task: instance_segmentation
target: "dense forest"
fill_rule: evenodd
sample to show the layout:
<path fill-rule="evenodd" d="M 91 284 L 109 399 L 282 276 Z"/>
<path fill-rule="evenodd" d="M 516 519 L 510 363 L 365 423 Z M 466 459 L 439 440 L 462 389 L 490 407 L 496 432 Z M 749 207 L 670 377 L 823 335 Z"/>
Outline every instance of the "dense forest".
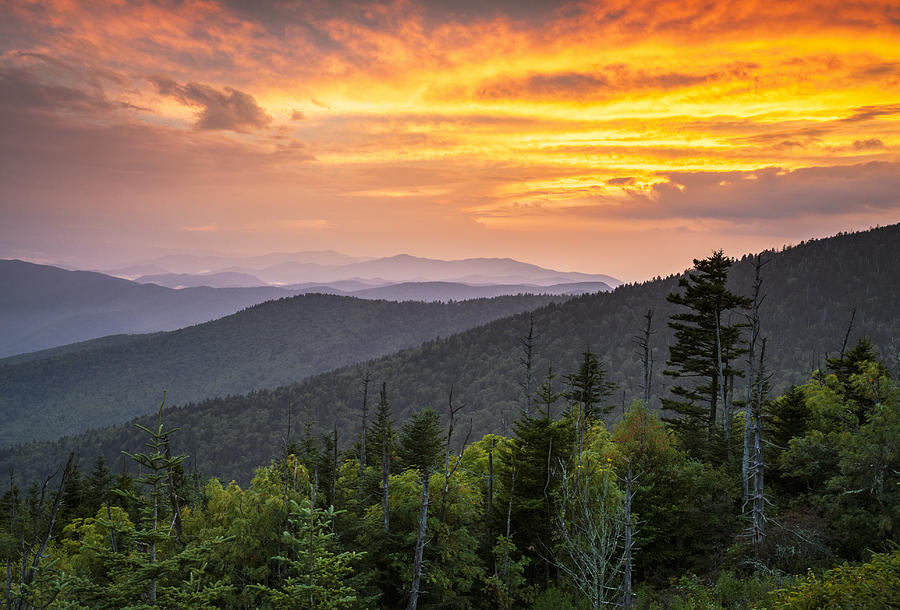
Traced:
<path fill-rule="evenodd" d="M 646 325 L 646 313 L 652 309 L 650 408 L 658 410 L 674 379 L 663 374 L 674 335 L 666 322 L 680 308 L 665 297 L 678 289 L 678 276 L 618 287 L 614 292 L 582 296 L 428 342 L 392 355 L 325 373 L 277 389 L 206 400 L 167 409 L 165 415 L 170 424 L 181 429 L 179 441 L 204 474 L 248 483 L 256 466 L 267 463 L 291 426 L 293 435 L 310 420 L 321 434 L 337 426 L 342 447 L 359 433 L 360 379 L 367 370 L 375 382 L 387 381 L 395 413 L 402 419 L 421 407 L 443 405 L 452 386 L 457 403 L 466 404 L 475 437 L 491 432 L 509 434 L 523 400 L 521 346 L 533 320 L 533 379 L 539 379 L 551 365 L 562 375 L 577 370 L 584 350 L 594 351 L 605 363 L 608 379 L 618 385 L 610 401 L 620 407 L 604 417 L 611 426 L 634 398 L 643 398 L 641 352 L 636 342 Z M 900 375 L 900 288 L 900 226 L 894 226 L 807 242 L 787 249 L 761 253 L 764 300 L 759 313 L 762 334 L 768 339 L 767 356 L 773 393 L 786 391 L 792 383 L 803 383 L 814 370 L 824 368 L 826 356 L 838 353 L 849 331 L 850 342 L 865 336 L 877 347 L 892 375 Z M 24 480 L 38 479 L 64 460 L 71 449 L 86 457 L 103 453 L 108 461 L 117 460 L 122 448 L 141 445 L 139 433 L 131 424 L 95 430 L 76 436 L 0 449 L 0 472 L 16 471 Z M 753 262 L 749 256 L 735 262 L 728 274 L 728 288 L 737 295 L 750 295 L 753 289 Z M 164 390 L 170 389 L 168 405 L 173 405 L 171 385 L 163 380 L 139 397 L 143 405 L 159 405 Z M 271 325 L 271 330 L 283 342 L 308 331 L 304 327 Z M 303 363 L 287 359 L 284 366 L 302 371 Z M 740 323 L 746 313 L 734 310 L 726 315 Z M 57 395 L 57 407 L 78 397 Z M 196 375 L 218 375 L 217 368 Z M 153 418 L 135 420 L 148 427 Z M 740 393 L 743 382 L 739 377 L 734 388 Z"/>
<path fill-rule="evenodd" d="M 193 410 L 165 410 L 133 427 L 138 436 L 121 446 L 123 468 L 102 456 L 83 464 L 71 453 L 52 474 L 23 488 L 14 479 L 0 502 L 7 607 L 126 608 L 603 608 L 896 608 L 900 577 L 900 385 L 896 380 L 896 356 L 886 358 L 868 338 L 852 339 L 854 325 L 843 319 L 834 350 L 799 383 L 774 391 L 778 343 L 762 312 L 775 308 L 767 280 L 779 257 L 767 252 L 742 262 L 751 271 L 749 292 L 734 290 L 739 266 L 717 251 L 674 280 L 662 298 L 672 312 L 662 320 L 644 311 L 645 326 L 634 333 L 640 379 L 638 393 L 622 414 L 619 386 L 596 351 L 582 348 L 572 369 L 535 368 L 537 313 L 518 338 L 515 355 L 520 381 L 517 408 L 503 433 L 473 434 L 473 406 L 448 387 L 439 408 L 417 408 L 401 414 L 394 404 L 405 388 L 366 373 L 354 383 L 356 434 L 316 426 L 310 415 L 296 433 L 288 422 L 246 485 L 206 477 L 180 448 L 190 448 L 190 430 L 171 427 L 178 416 Z M 663 417 L 648 406 L 654 401 L 653 359 L 664 360 Z M 225 446 L 229 422 L 221 418 L 208 430 Z M 664 324 L 672 338 L 654 357 L 652 344 Z M 246 436 L 229 451 L 242 452 L 258 440 Z M 866 328 L 877 328 L 869 308 Z M 254 395 L 241 399 L 249 409 Z"/>
<path fill-rule="evenodd" d="M 426 340 L 455 333 L 492 320 L 533 309 L 567 297 L 539 295 L 518 295 L 444 303 L 374 301 L 313 293 L 269 301 L 217 320 L 179 330 L 140 336 L 117 336 L 0 361 L 0 416 L 5 422 L 0 433 L 0 446 L 37 439 L 50 439 L 154 412 L 163 388 L 168 392 L 170 402 L 181 404 L 206 398 L 243 394 L 255 390 L 273 388 L 318 373 L 413 346 Z"/>

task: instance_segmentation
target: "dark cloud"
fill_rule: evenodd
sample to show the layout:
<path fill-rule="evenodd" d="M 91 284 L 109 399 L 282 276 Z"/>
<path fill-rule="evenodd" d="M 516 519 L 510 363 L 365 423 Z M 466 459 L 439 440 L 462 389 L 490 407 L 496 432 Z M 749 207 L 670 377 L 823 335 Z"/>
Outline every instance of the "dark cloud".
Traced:
<path fill-rule="evenodd" d="M 852 122 L 863 121 L 886 116 L 891 116 L 900 114 L 900 104 L 886 104 L 884 105 L 876 105 L 859 107 L 854 109 L 852 114 L 842 120 L 846 122 Z"/>
<path fill-rule="evenodd" d="M 189 106 L 200 108 L 197 118 L 196 127 L 200 129 L 217 130 L 228 130 L 245 133 L 255 129 L 262 129 L 272 122 L 272 117 L 265 112 L 251 95 L 242 91 L 229 87 L 219 90 L 203 83 L 189 83 L 183 86 L 166 77 L 151 77 L 150 79 L 162 95 L 170 96 Z"/>
<path fill-rule="evenodd" d="M 7 107 L 18 107 L 24 109 L 54 111 L 62 110 L 87 114 L 94 114 L 112 109 L 115 105 L 105 98 L 100 90 L 94 89 L 87 90 L 80 88 L 57 84 L 48 84 L 41 81 L 32 73 L 22 68 L 0 68 L 0 105 Z"/>
<path fill-rule="evenodd" d="M 882 140 L 875 138 L 863 140 L 855 140 L 852 145 L 855 150 L 863 151 L 864 150 L 875 150 L 884 148 L 884 144 Z"/>
<path fill-rule="evenodd" d="M 482 99 L 507 99 L 516 98 L 551 99 L 593 99 L 609 97 L 619 91 L 650 90 L 673 90 L 685 88 L 708 82 L 737 77 L 744 77 L 759 66 L 751 63 L 735 64 L 717 72 L 692 74 L 681 72 L 660 72 L 656 73 L 632 69 L 625 65 L 611 65 L 592 72 L 580 72 L 572 71 L 552 73 L 533 73 L 525 77 L 500 77 L 482 83 L 478 88 L 476 96 Z"/>
<path fill-rule="evenodd" d="M 291 116 L 291 120 L 293 121 L 297 121 L 306 119 L 306 118 L 305 114 L 301 111 L 295 110 L 293 110 Z"/>
<path fill-rule="evenodd" d="M 804 168 L 791 171 L 774 167 L 754 171 L 714 172 L 673 172 L 662 175 L 666 180 L 655 185 L 653 195 L 633 210 L 640 216 L 745 219 L 781 219 L 809 215 L 864 214 L 890 210 L 900 211 L 900 163 L 873 162 L 858 165 Z"/>
<path fill-rule="evenodd" d="M 617 177 L 606 181 L 606 184 L 612 186 L 621 186 L 630 185 L 634 183 L 635 179 L 632 177 Z"/>

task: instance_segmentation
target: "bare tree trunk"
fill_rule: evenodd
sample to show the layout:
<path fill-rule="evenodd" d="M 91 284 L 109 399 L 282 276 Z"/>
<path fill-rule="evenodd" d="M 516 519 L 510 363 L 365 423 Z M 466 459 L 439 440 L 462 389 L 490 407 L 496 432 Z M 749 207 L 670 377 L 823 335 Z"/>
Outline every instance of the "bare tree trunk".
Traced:
<path fill-rule="evenodd" d="M 625 550 L 623 584 L 623 607 L 628 610 L 632 607 L 632 529 L 631 512 L 632 490 L 632 476 L 631 461 L 628 460 L 627 465 L 625 503 Z"/>
<path fill-rule="evenodd" d="M 106 510 L 108 519 L 111 524 L 109 529 L 110 529 L 111 548 L 113 553 L 118 553 L 117 543 L 115 535 L 115 529 L 112 525 L 112 521 L 111 510 L 110 505 L 108 499 L 105 502 Z"/>
<path fill-rule="evenodd" d="M 765 538 L 765 521 L 764 470 L 764 458 L 762 450 L 762 425 L 761 408 L 764 388 L 763 375 L 766 344 L 766 339 L 763 337 L 760 356 L 759 375 L 757 381 L 757 393 L 754 405 L 754 433 L 753 462 L 754 486 L 753 493 L 753 542 L 757 558 L 759 555 L 759 550 Z"/>
<path fill-rule="evenodd" d="M 727 424 L 728 419 L 727 412 L 727 386 L 723 361 L 721 337 L 721 326 L 720 313 L 716 313 L 716 346 L 717 368 L 717 391 L 720 391 L 723 426 L 727 445 L 730 431 Z M 716 420 L 716 414 L 714 409 L 711 415 L 711 429 L 715 426 Z"/>
<path fill-rule="evenodd" d="M 851 315 L 844 338 L 842 344 L 839 356 L 842 360 L 847 346 L 852 329 L 855 319 L 857 308 L 853 307 L 851 311 Z"/>
<path fill-rule="evenodd" d="M 460 465 L 462 458 L 462 454 L 469 440 L 472 428 L 470 423 L 468 431 L 460 449 L 459 454 L 456 458 L 455 464 L 451 467 L 450 463 L 452 435 L 454 431 L 456 414 L 466 406 L 464 404 L 454 408 L 452 402 L 452 388 L 451 386 L 448 402 L 449 417 L 448 432 L 445 447 L 444 474 L 441 499 L 441 505 L 439 513 L 439 519 L 445 522 L 446 514 L 446 498 L 449 492 L 449 483 L 450 479 Z"/>
<path fill-rule="evenodd" d="M 511 478 L 506 526 L 506 534 L 504 544 L 503 571 L 503 578 L 505 586 L 505 599 L 510 601 L 510 583 L 509 560 L 509 545 L 511 533 L 511 516 L 513 503 L 516 475 L 517 468 L 514 466 Z"/>
<path fill-rule="evenodd" d="M 74 453 L 70 453 L 59 484 L 49 511 L 49 516 L 45 535 L 41 536 L 38 531 L 39 515 L 43 508 L 46 488 L 55 473 L 46 479 L 41 489 L 40 499 L 36 507 L 33 521 L 32 542 L 26 547 L 24 543 L 24 528 L 22 535 L 22 576 L 21 581 L 23 589 L 32 583 L 51 538 L 57 514 L 60 506 L 65 485 L 73 469 Z M 26 601 L 20 598 L 16 604 L 16 608 L 23 610 L 28 607 Z M 11 582 L 11 568 L 8 566 L 7 579 Z M 10 582 L 8 587 L 12 587 Z M 30 556 L 33 551 L 33 557 Z"/>
<path fill-rule="evenodd" d="M 364 476 L 366 468 L 366 443 L 367 421 L 367 406 L 368 386 L 371 378 L 368 369 L 363 378 L 363 396 L 361 422 L 360 445 L 359 472 L 358 498 L 358 504 L 361 510 L 362 506 L 364 483 Z"/>
<path fill-rule="evenodd" d="M 310 493 L 310 518 L 308 552 L 308 575 L 309 597 L 309 608 L 315 608 L 315 599 L 313 586 L 314 584 L 314 559 L 314 541 L 315 513 L 317 497 L 318 479 L 318 467 L 314 467 L 314 481 Z"/>
<path fill-rule="evenodd" d="M 169 498 L 174 517 L 174 525 L 176 532 L 176 538 L 179 544 L 184 545 L 182 530 L 182 526 L 181 513 L 177 495 L 173 470 L 171 463 L 171 454 L 169 440 L 167 436 L 165 439 L 165 457 L 168 463 L 167 471 L 169 486 Z"/>
<path fill-rule="evenodd" d="M 649 407 L 650 403 L 650 399 L 652 376 L 652 363 L 651 336 L 656 333 L 652 329 L 653 308 L 647 310 L 645 316 L 646 324 L 640 335 L 633 338 L 640 349 L 639 354 L 642 365 L 642 399 L 645 405 Z"/>
<path fill-rule="evenodd" d="M 387 430 L 382 430 L 382 445 L 381 449 L 382 455 L 382 497 L 383 519 L 383 528 L 386 535 L 389 531 L 389 487 L 390 461 L 388 453 L 389 447 L 389 440 Z M 382 382 L 381 399 L 382 403 L 386 403 L 386 383 Z"/>
<path fill-rule="evenodd" d="M 422 479 L 422 496 L 418 529 L 413 568 L 413 575 L 408 606 L 408 610 L 416 610 L 417 606 L 421 579 L 425 539 L 427 528 L 427 518 L 429 490 L 429 474 L 427 469 L 423 472 Z"/>
<path fill-rule="evenodd" d="M 744 437 L 742 461 L 742 511 L 745 510 L 750 496 L 751 452 L 754 390 L 755 378 L 755 351 L 760 329 L 759 309 L 764 299 L 760 292 L 762 283 L 761 274 L 761 269 L 763 265 L 761 255 L 757 254 L 754 258 L 754 266 L 755 276 L 753 288 L 753 303 L 749 319 L 751 336 L 748 347 L 748 360 L 747 392 L 745 408 L 745 416 Z"/>

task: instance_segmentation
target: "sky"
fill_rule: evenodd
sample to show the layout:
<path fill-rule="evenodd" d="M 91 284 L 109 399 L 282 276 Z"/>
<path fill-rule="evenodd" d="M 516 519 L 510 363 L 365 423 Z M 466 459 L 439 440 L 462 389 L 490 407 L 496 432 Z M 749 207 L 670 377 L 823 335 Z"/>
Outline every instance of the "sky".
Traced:
<path fill-rule="evenodd" d="M 900 221 L 900 5 L 897 1 L 805 0 L 801 2 L 688 0 L 576 2 L 467 0 L 280 2 L 229 0 L 142 1 L 0 0 L 0 256 L 98 269 L 176 252 L 244 256 L 270 252 L 330 249 L 364 257 L 403 253 L 435 258 L 508 257 L 563 270 L 606 273 L 628 281 L 679 272 L 719 247 L 732 255 Z"/>

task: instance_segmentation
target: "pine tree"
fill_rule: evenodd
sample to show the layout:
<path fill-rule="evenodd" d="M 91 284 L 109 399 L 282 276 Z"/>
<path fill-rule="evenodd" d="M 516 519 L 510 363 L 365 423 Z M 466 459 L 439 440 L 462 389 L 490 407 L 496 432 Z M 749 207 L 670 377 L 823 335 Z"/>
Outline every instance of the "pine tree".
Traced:
<path fill-rule="evenodd" d="M 729 381 L 743 373 L 732 366 L 745 351 L 741 337 L 743 323 L 729 324 L 728 313 L 750 307 L 751 301 L 728 290 L 726 284 L 731 261 L 720 249 L 706 259 L 694 261 L 694 269 L 678 280 L 683 293 L 670 293 L 667 298 L 669 302 L 689 309 L 672 315 L 669 325 L 674 331 L 675 343 L 670 347 L 669 368 L 664 373 L 684 384 L 683 380 L 694 379 L 694 383 L 672 387 L 673 398 L 663 399 L 663 407 L 676 413 L 679 417 L 667 420 L 675 429 L 686 449 L 698 457 L 709 457 L 710 445 L 720 425 L 723 429 L 728 423 Z"/>
<path fill-rule="evenodd" d="M 570 388 L 563 394 L 570 402 L 571 406 L 576 406 L 586 421 L 594 419 L 611 411 L 613 406 L 603 406 L 603 401 L 612 393 L 616 386 L 614 383 L 605 380 L 606 375 L 603 363 L 597 358 L 596 354 L 590 351 L 583 351 L 582 360 L 577 373 L 566 375 L 565 379 Z"/>

